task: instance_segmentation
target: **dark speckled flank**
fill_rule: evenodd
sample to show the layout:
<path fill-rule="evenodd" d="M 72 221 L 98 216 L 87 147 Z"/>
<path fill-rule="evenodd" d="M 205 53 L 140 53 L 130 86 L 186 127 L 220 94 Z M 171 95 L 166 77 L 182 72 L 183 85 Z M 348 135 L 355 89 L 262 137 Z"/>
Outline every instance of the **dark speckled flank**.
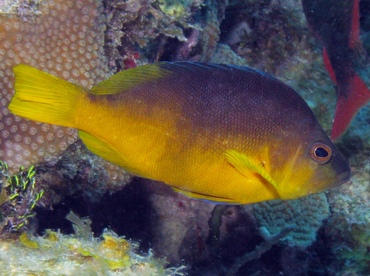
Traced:
<path fill-rule="evenodd" d="M 190 196 L 216 201 L 235 203 L 251 203 L 275 198 L 292 199 L 324 190 L 339 184 L 348 178 L 349 166 L 328 138 L 304 100 L 292 89 L 278 80 L 252 69 L 221 65 L 181 62 L 148 65 L 121 72 L 104 81 L 91 89 L 90 95 L 78 87 L 29 66 L 21 65 L 14 69 L 16 76 L 16 93 L 8 108 L 15 114 L 48 123 L 55 123 L 79 129 L 79 136 L 90 151 L 136 175 L 147 178 L 162 181 Z M 74 113 L 66 112 L 65 106 L 69 106 Z M 54 86 L 62 88 L 55 92 Z M 39 92 L 35 95 L 35 86 Z"/>
<path fill-rule="evenodd" d="M 155 80 L 145 81 L 126 92 L 115 95 L 109 96 L 117 105 L 126 105 L 134 121 L 139 118 L 149 120 L 154 125 L 161 125 L 163 120 L 172 121 L 176 129 L 169 130 L 181 148 L 178 152 L 183 152 L 190 148 L 201 147 L 205 154 L 210 151 L 217 152 L 221 158 L 225 151 L 231 148 L 249 154 L 254 154 L 267 144 L 272 150 L 272 162 L 285 162 L 295 151 L 298 147 L 302 146 L 308 155 L 309 149 L 314 142 L 321 141 L 329 145 L 333 151 L 333 158 L 331 162 L 339 174 L 344 174 L 337 183 L 342 183 L 349 178 L 349 169 L 345 160 L 328 138 L 305 101 L 291 88 L 282 82 L 271 76 L 251 68 L 245 67 L 184 62 L 165 63 L 155 65 L 169 73 Z M 158 109 L 169 116 L 165 117 L 158 114 Z M 171 139 L 167 143 L 174 143 Z M 287 147 L 283 151 L 280 147 Z"/>
<path fill-rule="evenodd" d="M 181 117 L 177 123 L 179 130 L 188 129 L 197 132 L 213 130 L 217 129 L 220 135 L 246 135 L 264 140 L 269 140 L 271 135 L 279 135 L 283 134 L 287 136 L 296 134 L 307 136 L 307 132 L 316 127 L 317 121 L 310 109 L 301 97 L 292 89 L 280 81 L 253 69 L 233 66 L 175 62 L 177 63 L 162 63 L 158 66 L 167 69 L 171 68 L 173 73 L 164 78 L 135 87 L 130 93 L 116 96 L 123 97 L 121 101 L 140 101 L 145 102 L 148 108 L 160 106 L 164 109 L 173 109 L 173 113 Z M 138 113 L 144 110 L 137 110 Z"/>

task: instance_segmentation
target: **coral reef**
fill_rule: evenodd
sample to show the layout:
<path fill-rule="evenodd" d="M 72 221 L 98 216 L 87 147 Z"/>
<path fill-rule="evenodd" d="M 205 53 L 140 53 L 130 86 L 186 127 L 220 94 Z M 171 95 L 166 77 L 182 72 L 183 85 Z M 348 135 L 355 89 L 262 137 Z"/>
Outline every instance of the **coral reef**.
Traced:
<path fill-rule="evenodd" d="M 329 206 L 325 193 L 319 193 L 295 200 L 284 201 L 276 200 L 259 203 L 254 205 L 254 214 L 258 225 L 267 229 L 269 233 L 274 234 L 278 233 L 290 224 L 295 227 L 288 233 L 283 240 L 286 240 L 290 246 L 309 247 L 316 239 L 316 231 L 322 226 L 323 220 L 327 219 L 330 215 Z"/>
<path fill-rule="evenodd" d="M 109 61 L 110 68 L 113 70 L 119 70 L 134 67 L 137 62 L 142 63 L 146 61 L 145 58 L 139 59 L 139 52 L 146 51 L 146 56 L 153 60 L 158 60 L 163 51 L 162 47 L 167 39 L 174 38 L 183 42 L 188 41 L 184 32 L 185 29 L 194 30 L 199 28 L 192 20 L 193 13 L 199 10 L 203 2 L 202 0 L 186 1 L 161 1 L 133 0 L 127 1 L 117 0 L 107 1 L 107 11 L 108 19 L 107 23 L 106 40 L 107 54 Z M 157 48 L 154 52 L 154 56 L 150 51 L 153 47 Z"/>
<path fill-rule="evenodd" d="M 34 209 L 44 194 L 44 190 L 37 186 L 36 185 L 35 175 L 36 173 L 34 167 L 25 170 L 21 168 L 18 174 L 11 175 L 9 172 L 7 163 L 0 161 L 0 186 L 1 190 L 0 199 L 0 236 L 6 236 L 14 232 L 20 231 L 26 227 L 30 218 L 34 217 L 35 215 Z"/>
<path fill-rule="evenodd" d="M 198 55 L 199 60 L 205 62 L 209 62 L 215 51 L 220 38 L 220 25 L 224 17 L 225 9 L 229 1 L 225 0 L 220 1 L 214 0 L 208 0 L 206 4 L 209 8 L 205 12 L 203 27 L 202 32 L 199 39 L 200 49 Z"/>
<path fill-rule="evenodd" d="M 80 140 L 68 148 L 55 164 L 44 163 L 37 167 L 37 173 L 34 166 L 25 169 L 21 167 L 18 173 L 10 172 L 6 162 L 0 161 L 0 186 L 1 190 L 0 197 L 0 236 L 7 236 L 14 232 L 18 232 L 25 228 L 31 229 L 35 228 L 35 224 L 29 225 L 30 219 L 34 217 L 36 213 L 34 209 L 37 206 L 52 208 L 52 206 L 59 203 L 67 196 L 75 194 L 80 194 L 87 202 L 97 202 L 108 190 L 111 192 L 121 189 L 123 185 L 131 181 L 131 177 L 127 174 L 123 173 L 115 175 L 115 181 L 111 181 L 112 175 L 106 171 L 110 164 L 88 151 Z M 115 172 L 114 167 L 111 172 Z"/>
<path fill-rule="evenodd" d="M 174 2 L 165 0 L 153 1 L 128 1 L 116 0 L 107 2 L 108 28 L 106 35 L 107 54 L 109 61 L 109 65 L 112 70 L 119 70 L 152 61 L 173 60 L 189 60 L 209 62 L 215 53 L 220 36 L 220 25 L 224 17 L 225 11 L 229 1 L 203 0 L 187 0 Z M 123 11 L 126 16 L 121 16 Z"/>
<path fill-rule="evenodd" d="M 9 272 L 57 275 L 61 273 L 87 275 L 97 272 L 106 275 L 141 275 L 145 274 L 180 275 L 187 273 L 180 264 L 187 263 L 191 275 L 214 275 L 231 271 L 238 275 L 315 275 L 350 274 L 365 275 L 369 269 L 369 201 L 369 166 L 370 133 L 367 126 L 370 116 L 369 107 L 362 109 L 338 145 L 348 158 L 353 168 L 352 181 L 328 193 L 315 195 L 295 201 L 261 203 L 253 206 L 216 206 L 210 203 L 186 198 L 157 183 L 134 179 L 145 182 L 144 188 L 136 183 L 113 195 L 132 179 L 125 172 L 90 153 L 77 139 L 76 131 L 70 129 L 32 122 L 16 117 L 9 113 L 7 106 L 13 94 L 13 78 L 12 67 L 20 63 L 26 63 L 88 88 L 115 72 L 149 62 L 165 60 L 192 60 L 253 66 L 275 75 L 295 88 L 306 100 L 326 130 L 330 130 L 334 107 L 335 88 L 324 68 L 319 45 L 307 27 L 299 0 L 245 0 L 184 0 L 180 1 L 158 0 L 58 0 L 48 1 L 26 0 L 0 1 L 0 159 L 9 163 L 9 169 L 2 162 L 0 203 L 2 236 L 11 231 L 13 239 L 20 231 L 27 229 L 29 233 L 20 235 L 20 239 L 0 240 L 0 273 L 5 275 Z M 69 228 L 60 223 L 67 211 L 84 209 L 91 221 L 68 215 L 69 219 L 74 222 L 74 235 L 67 235 Z M 364 49 L 369 49 L 369 13 L 365 1 L 361 1 Z M 149 247 L 158 259 L 165 259 L 177 267 L 165 269 L 163 261 L 155 261 L 151 255 L 139 256 L 139 243 L 131 241 L 131 237 L 140 242 L 140 249 L 147 253 Z M 367 60 L 363 59 L 356 71 L 369 84 Z M 46 228 L 61 229 L 55 232 L 48 230 L 44 236 L 36 237 L 34 233 L 43 234 Z M 90 221 L 95 234 L 90 229 Z M 101 230 L 108 227 L 113 230 Z"/>
<path fill-rule="evenodd" d="M 145 257 L 134 252 L 137 246 L 131 242 L 109 230 L 104 231 L 101 238 L 93 238 L 90 226 L 91 221 L 88 219 L 81 219 L 72 212 L 67 217 L 73 224 L 75 231 L 75 235 L 65 235 L 48 229 L 43 237 L 32 236 L 23 231 L 18 242 L 13 240 L 0 240 L 0 274 L 5 275 L 107 275 L 185 275 L 184 267 L 179 267 L 165 268 L 163 261 L 154 259 L 150 251 Z"/>
<path fill-rule="evenodd" d="M 278 232 L 273 235 L 264 227 L 260 227 L 260 232 L 264 240 L 264 242 L 257 246 L 255 250 L 247 253 L 240 257 L 236 259 L 234 264 L 232 265 L 227 274 L 229 276 L 235 275 L 239 268 L 244 265 L 248 262 L 255 259 L 260 258 L 261 255 L 270 250 L 272 246 L 278 243 L 283 239 L 285 239 L 288 234 L 294 229 L 294 226 L 286 226 Z"/>
<path fill-rule="evenodd" d="M 65 196 L 76 194 L 80 194 L 87 200 L 91 202 L 98 202 L 107 191 L 112 192 L 119 190 L 131 181 L 131 176 L 120 169 L 88 151 L 81 141 L 77 141 L 72 145 L 60 156 L 56 162 L 52 163 L 42 163 L 37 166 L 36 182 L 48 192 L 44 194 L 43 202 L 44 206 L 50 206 L 54 204 L 58 204 Z"/>
<path fill-rule="evenodd" d="M 245 57 L 249 65 L 268 72 L 276 74 L 276 71 L 281 64 L 294 55 L 301 49 L 299 45 L 307 30 L 302 23 L 302 8 L 298 5 L 288 5 L 279 1 L 263 0 L 265 1 L 246 0 L 248 1 L 231 1 L 225 12 L 225 19 L 222 23 L 221 28 L 221 42 L 230 45 L 240 56 Z"/>
<path fill-rule="evenodd" d="M 20 16 L 21 18 L 26 20 L 28 18 L 26 17 L 31 17 L 35 15 L 39 15 L 40 13 L 41 12 L 37 9 L 42 0 L 4 0 L 0 2 L 0 14 L 12 14 Z"/>
<path fill-rule="evenodd" d="M 340 260 L 342 273 L 355 273 L 362 274 L 370 271 L 370 258 L 369 254 L 370 246 L 370 234 L 369 230 L 370 224 L 370 215 L 368 211 L 370 207 L 370 161 L 367 159 L 363 167 L 365 171 L 355 171 L 352 177 L 351 184 L 343 186 L 329 193 L 329 198 L 332 214 L 325 229 L 325 235 L 329 243 L 333 254 Z M 337 264 L 331 264 L 334 266 Z"/>
<path fill-rule="evenodd" d="M 98 1 L 92 0 L 90 1 L 54 1 L 42 2 L 39 8 L 40 14 L 27 21 L 16 15 L 0 15 L 0 33 L 1 41 L 0 48 L 1 102 L 1 139 L 0 158 L 7 162 L 10 168 L 18 168 L 22 166 L 29 166 L 56 156 L 76 140 L 76 132 L 69 129 L 32 122 L 16 117 L 8 112 L 7 106 L 13 93 L 13 75 L 12 68 L 19 63 L 25 63 L 39 68 L 86 87 L 90 86 L 107 76 L 107 62 L 104 56 L 103 44 L 104 30 L 99 13 L 102 4 Z"/>
<path fill-rule="evenodd" d="M 12 69 L 16 64 L 23 63 L 31 65 L 88 88 L 109 76 L 107 60 L 104 53 L 104 44 L 105 18 L 102 14 L 103 10 L 102 2 L 97 0 L 79 1 L 57 1 L 18 1 L 4 4 L 3 8 L 8 7 L 9 12 L 3 12 L 0 16 L 0 91 L 1 95 L 0 118 L 0 158 L 8 163 L 10 172 L 16 172 L 20 166 L 28 167 L 32 165 L 37 165 L 41 162 L 48 162 L 42 166 L 50 169 L 47 176 L 41 177 L 45 180 L 57 178 L 51 172 L 58 158 L 77 138 L 77 132 L 72 129 L 35 122 L 17 117 L 10 113 L 7 107 L 13 94 L 13 85 L 14 81 Z M 91 158 L 89 162 L 95 164 L 96 172 L 90 172 L 90 175 L 96 174 L 95 180 L 99 176 L 106 175 L 99 180 L 100 184 L 109 185 L 115 190 L 116 185 L 121 186 L 129 181 L 130 177 L 120 168 L 98 158 Z M 64 181 L 42 181 L 46 191 L 48 182 L 54 187 L 59 183 L 58 192 L 53 193 L 60 199 L 64 193 L 71 193 L 67 190 L 75 185 L 67 186 L 68 180 L 74 177 L 69 177 Z M 93 166 L 82 168 L 82 162 L 72 163 L 75 158 L 71 157 L 69 161 L 69 168 L 77 174 L 77 170 L 82 171 L 91 171 Z M 37 12 L 23 13 L 18 9 L 26 5 L 33 10 L 37 8 Z M 85 177 L 85 182 L 80 182 L 83 186 L 88 181 Z M 46 170 L 40 169 L 39 174 Z M 89 155 L 84 155 L 86 160 Z M 49 199 L 51 193 L 47 193 Z M 69 175 L 74 173 L 69 171 Z M 66 190 L 62 191 L 63 186 Z"/>
<path fill-rule="evenodd" d="M 186 21 L 187 18 L 191 17 L 193 12 L 194 12 L 194 9 L 199 8 L 203 5 L 203 0 L 182 0 L 174 2 L 175 1 L 165 0 L 158 0 L 159 6 L 162 11 L 166 14 L 172 17 L 177 21 Z"/>
<path fill-rule="evenodd" d="M 149 182 L 148 186 L 152 193 L 150 196 L 150 201 L 160 219 L 153 228 L 156 234 L 152 242 L 157 256 L 166 257 L 168 262 L 172 264 L 178 263 L 183 259 L 199 259 L 204 258 L 206 247 L 205 242 L 208 231 L 208 222 L 214 204 L 210 204 L 204 201 L 194 200 L 173 192 L 168 186 L 162 186 L 158 183 Z"/>
<path fill-rule="evenodd" d="M 220 43 L 218 43 L 215 52 L 210 61 L 214 63 L 228 64 L 232 64 L 242 66 L 246 66 L 247 64 L 246 60 L 243 58 L 237 55 L 228 45 Z"/>

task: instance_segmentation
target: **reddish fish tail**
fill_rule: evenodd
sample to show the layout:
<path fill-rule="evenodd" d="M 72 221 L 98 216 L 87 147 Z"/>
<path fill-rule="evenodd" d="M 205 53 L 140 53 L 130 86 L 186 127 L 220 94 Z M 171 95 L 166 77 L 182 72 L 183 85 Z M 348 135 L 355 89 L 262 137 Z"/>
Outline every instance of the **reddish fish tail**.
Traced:
<path fill-rule="evenodd" d="M 340 87 L 338 87 L 338 98 L 335 113 L 331 136 L 332 140 L 335 140 L 343 134 L 347 129 L 352 119 L 363 105 L 365 105 L 370 99 L 370 91 L 364 82 L 356 75 L 351 79 L 351 83 L 349 87 L 350 91 L 340 91 Z"/>
<path fill-rule="evenodd" d="M 329 74 L 330 78 L 331 78 L 335 85 L 337 85 L 337 81 L 334 70 L 332 66 L 326 49 L 324 47 L 323 49 L 323 59 L 324 65 L 326 69 Z"/>
<path fill-rule="evenodd" d="M 354 0 L 353 3 L 352 17 L 351 24 L 351 30 L 350 37 L 349 46 L 351 49 L 355 49 L 359 43 L 360 45 L 361 43 L 359 38 L 360 30 L 360 15 L 359 0 Z"/>

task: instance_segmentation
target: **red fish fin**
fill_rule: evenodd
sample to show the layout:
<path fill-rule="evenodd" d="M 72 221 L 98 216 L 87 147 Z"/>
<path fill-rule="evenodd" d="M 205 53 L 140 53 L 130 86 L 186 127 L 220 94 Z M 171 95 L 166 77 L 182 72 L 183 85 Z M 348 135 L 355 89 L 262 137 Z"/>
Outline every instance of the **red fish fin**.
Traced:
<path fill-rule="evenodd" d="M 360 33 L 360 21 L 359 4 L 359 0 L 354 0 L 353 3 L 352 17 L 351 24 L 351 30 L 350 37 L 349 46 L 351 49 L 355 49 L 360 43 L 359 35 Z"/>
<path fill-rule="evenodd" d="M 329 74 L 330 77 L 336 86 L 337 82 L 336 78 L 335 73 L 332 66 L 327 52 L 325 48 L 323 48 L 323 59 L 324 65 L 326 69 Z"/>
<path fill-rule="evenodd" d="M 349 87 L 350 91 L 339 91 L 335 114 L 331 136 L 332 140 L 335 140 L 345 132 L 349 125 L 352 119 L 356 114 L 361 107 L 367 103 L 370 99 L 370 91 L 364 82 L 356 75 L 351 79 L 351 83 Z"/>

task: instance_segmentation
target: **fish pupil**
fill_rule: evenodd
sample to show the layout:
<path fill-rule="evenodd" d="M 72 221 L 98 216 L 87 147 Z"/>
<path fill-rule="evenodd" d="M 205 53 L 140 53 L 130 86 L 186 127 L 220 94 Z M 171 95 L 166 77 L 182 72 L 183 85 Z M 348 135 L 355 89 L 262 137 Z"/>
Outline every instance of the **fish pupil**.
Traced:
<path fill-rule="evenodd" d="M 322 147 L 317 147 L 315 150 L 315 154 L 317 157 L 324 158 L 328 156 L 330 154 Z"/>
<path fill-rule="evenodd" d="M 330 160 L 332 156 L 332 152 L 331 148 L 327 145 L 320 142 L 315 142 L 311 147 L 309 153 L 312 159 L 319 164 L 325 164 L 330 161 Z"/>

